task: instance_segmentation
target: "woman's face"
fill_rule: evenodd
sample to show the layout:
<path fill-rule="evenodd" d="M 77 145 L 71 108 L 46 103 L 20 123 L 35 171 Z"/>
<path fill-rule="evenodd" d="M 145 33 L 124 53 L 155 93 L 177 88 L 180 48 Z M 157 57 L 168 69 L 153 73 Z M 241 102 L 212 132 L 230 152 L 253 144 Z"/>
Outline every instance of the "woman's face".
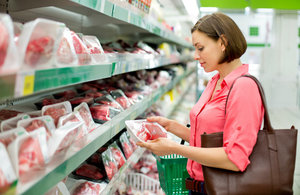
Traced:
<path fill-rule="evenodd" d="M 199 31 L 194 31 L 192 34 L 192 41 L 195 48 L 195 52 L 194 57 L 196 61 L 197 59 L 203 68 L 204 68 L 205 72 L 211 72 L 217 70 L 219 70 L 220 66 L 218 66 L 220 60 L 223 55 L 223 51 L 225 51 L 225 48 L 221 41 L 221 38 L 216 41 L 209 37 L 204 33 Z"/>

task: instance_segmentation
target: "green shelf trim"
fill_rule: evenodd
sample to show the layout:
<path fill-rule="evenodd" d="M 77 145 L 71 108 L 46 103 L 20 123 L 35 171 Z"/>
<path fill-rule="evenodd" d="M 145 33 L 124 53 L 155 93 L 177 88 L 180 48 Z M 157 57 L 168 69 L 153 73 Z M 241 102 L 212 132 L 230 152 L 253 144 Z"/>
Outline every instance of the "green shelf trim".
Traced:
<path fill-rule="evenodd" d="M 68 67 L 51 69 L 41 70 L 37 70 L 35 73 L 34 88 L 34 92 L 55 88 L 87 81 L 105 78 L 111 77 L 112 68 L 112 64 L 107 64 L 103 65 L 92 65 L 72 67 Z"/>
<path fill-rule="evenodd" d="M 269 44 L 261 43 L 247 43 L 247 46 L 250 47 L 269 47 L 272 45 L 268 43 Z"/>
<path fill-rule="evenodd" d="M 119 6 L 115 5 L 113 11 L 113 15 L 112 15 L 113 17 L 126 22 L 130 22 L 128 20 L 128 12 L 130 12 L 126 9 Z"/>

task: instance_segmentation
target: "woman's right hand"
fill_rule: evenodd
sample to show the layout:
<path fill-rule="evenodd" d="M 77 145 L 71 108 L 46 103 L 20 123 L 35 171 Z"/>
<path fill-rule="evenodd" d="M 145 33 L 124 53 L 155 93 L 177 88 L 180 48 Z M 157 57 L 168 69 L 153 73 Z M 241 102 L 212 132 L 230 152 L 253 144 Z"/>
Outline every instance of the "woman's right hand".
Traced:
<path fill-rule="evenodd" d="M 172 130 L 171 129 L 172 122 L 173 124 L 174 122 L 174 121 L 164 117 L 158 116 L 152 116 L 154 117 L 149 117 L 148 116 L 147 121 L 152 122 L 156 122 L 166 129 L 168 131 Z"/>

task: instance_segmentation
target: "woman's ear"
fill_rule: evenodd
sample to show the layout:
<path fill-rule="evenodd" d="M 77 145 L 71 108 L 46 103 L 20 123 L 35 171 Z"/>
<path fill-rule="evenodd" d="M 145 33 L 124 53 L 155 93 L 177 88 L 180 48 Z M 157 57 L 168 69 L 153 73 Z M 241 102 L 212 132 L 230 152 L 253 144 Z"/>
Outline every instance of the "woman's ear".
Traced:
<path fill-rule="evenodd" d="M 222 52 L 225 52 L 225 50 L 228 44 L 227 40 L 224 34 L 222 34 L 219 38 L 219 39 L 221 42 L 221 46 Z"/>

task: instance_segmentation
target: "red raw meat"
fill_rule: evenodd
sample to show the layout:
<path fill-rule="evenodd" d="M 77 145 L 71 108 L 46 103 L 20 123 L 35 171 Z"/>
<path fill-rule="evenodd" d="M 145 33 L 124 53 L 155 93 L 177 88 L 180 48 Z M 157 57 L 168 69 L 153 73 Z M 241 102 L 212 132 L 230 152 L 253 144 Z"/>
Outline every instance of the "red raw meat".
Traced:
<path fill-rule="evenodd" d="M 88 53 L 88 52 L 83 43 L 81 39 L 72 31 L 71 30 L 71 34 L 73 42 L 73 43 L 75 50 L 76 54 L 78 54 L 79 62 L 81 64 L 87 64 L 91 62 L 91 57 Z"/>
<path fill-rule="evenodd" d="M 118 165 L 118 169 L 119 169 L 124 165 L 125 161 L 125 159 L 122 153 L 119 149 L 112 147 L 111 148 L 111 149 L 113 157 L 116 161 Z"/>
<path fill-rule="evenodd" d="M 114 175 L 115 175 L 118 170 L 114 162 L 110 161 L 109 162 L 108 166 L 106 163 L 105 165 L 105 169 L 109 180 L 111 180 Z"/>
<path fill-rule="evenodd" d="M 111 120 L 110 115 L 110 107 L 111 106 L 102 104 L 100 105 L 94 105 L 91 107 L 90 108 L 91 113 L 94 120 L 95 119 L 105 121 Z"/>
<path fill-rule="evenodd" d="M 67 99 L 69 99 L 74 98 L 77 94 L 75 91 L 71 90 L 66 90 L 66 91 L 59 93 L 53 95 L 54 97 L 58 99 L 63 97 Z"/>
<path fill-rule="evenodd" d="M 57 55 L 59 59 L 59 62 L 67 64 L 71 64 L 72 63 L 74 59 L 72 53 L 71 47 L 68 41 L 64 36 L 59 45 L 59 47 L 57 51 Z"/>
<path fill-rule="evenodd" d="M 101 188 L 99 184 L 97 184 L 86 181 L 86 182 L 80 184 L 74 191 L 72 195 L 99 195 L 100 193 Z"/>
<path fill-rule="evenodd" d="M 66 109 L 64 108 L 59 108 L 61 109 L 55 108 L 48 108 L 44 113 L 43 115 L 47 115 L 51 116 L 54 120 L 55 126 L 57 126 L 59 118 L 62 116 L 64 116 L 66 113 Z"/>
<path fill-rule="evenodd" d="M 124 109 L 128 108 L 130 105 L 130 104 L 126 98 L 124 97 L 119 97 L 115 99 Z"/>
<path fill-rule="evenodd" d="M 150 132 L 151 136 L 151 140 L 158 139 L 156 138 L 163 137 L 167 137 L 167 136 L 166 132 L 163 132 L 161 128 L 157 125 L 152 123 L 146 122 L 142 124 L 144 125 L 143 126 Z"/>
<path fill-rule="evenodd" d="M 131 155 L 133 153 L 133 149 L 132 149 L 131 145 L 130 145 L 126 142 L 121 143 L 123 144 L 123 150 L 125 154 L 125 157 L 128 159 Z"/>
<path fill-rule="evenodd" d="M 96 165 L 101 165 L 102 163 L 102 161 L 101 154 L 97 153 L 94 153 L 88 160 L 89 163 Z"/>
<path fill-rule="evenodd" d="M 82 102 L 86 102 L 89 106 L 90 105 L 93 103 L 93 98 L 91 97 L 76 97 L 74 98 L 70 100 L 69 100 L 72 105 L 78 105 L 82 103 Z"/>
<path fill-rule="evenodd" d="M 37 138 L 34 138 L 30 137 L 24 141 L 20 147 L 19 152 L 19 174 L 21 175 L 26 172 L 30 170 L 31 168 L 40 165 L 38 166 L 42 166 L 44 163 L 44 159 L 41 151 L 40 144 Z"/>
<path fill-rule="evenodd" d="M 89 111 L 84 107 L 82 106 L 79 111 L 79 113 L 83 119 L 87 127 L 90 128 L 92 120 L 91 122 L 91 120 Z M 88 130 L 90 130 L 89 128 Z"/>
<path fill-rule="evenodd" d="M 90 90 L 96 92 L 99 90 L 97 88 L 88 84 L 84 84 L 78 89 L 82 91 L 88 91 Z"/>
<path fill-rule="evenodd" d="M 9 34 L 5 26 L 1 23 L 0 24 L 0 35 L 1 33 L 0 40 L 0 69 L 4 63 L 4 62 L 6 58 L 8 48 L 9 44 Z"/>
<path fill-rule="evenodd" d="M 1 110 L 0 111 L 0 121 L 9 119 L 16 116 L 20 113 L 23 113 L 18 111 L 12 110 L 3 109 Z"/>
<path fill-rule="evenodd" d="M 134 140 L 130 137 L 131 138 L 128 138 L 130 143 L 132 147 L 132 149 L 134 152 L 137 148 L 137 146 Z"/>
<path fill-rule="evenodd" d="M 101 173 L 99 168 L 95 166 L 87 164 L 83 164 L 83 165 L 79 167 L 76 171 L 76 174 L 82 176 L 87 177 L 93 179 L 99 180 L 103 178 L 103 175 Z"/>
<path fill-rule="evenodd" d="M 65 100 L 55 99 L 45 98 L 44 100 L 43 98 L 42 105 L 44 106 L 53 104 L 62 102 L 63 101 Z"/>
<path fill-rule="evenodd" d="M 151 140 L 152 137 L 149 131 L 144 128 L 141 128 L 137 133 L 137 137 L 146 142 L 147 140 Z"/>
<path fill-rule="evenodd" d="M 87 92 L 85 95 L 85 97 L 90 97 L 95 98 L 102 97 L 104 94 L 100 92 L 96 92 L 98 91 L 94 92 Z"/>
<path fill-rule="evenodd" d="M 30 41 L 27 46 L 25 59 L 25 63 L 31 65 L 36 65 L 41 59 L 42 58 L 46 58 L 42 60 L 45 61 L 51 58 L 51 53 L 53 49 L 54 44 L 54 40 L 49 36 L 45 36 Z"/>
<path fill-rule="evenodd" d="M 18 135 L 15 133 L 11 134 L 10 135 L 6 137 L 0 138 L 0 142 L 4 144 L 4 146 L 6 146 L 7 147 L 10 143 L 16 139 Z"/>
<path fill-rule="evenodd" d="M 39 120 L 34 120 L 25 128 L 27 132 L 30 132 L 35 130 L 41 127 L 44 127 L 46 130 L 47 135 L 47 139 L 51 136 L 49 132 L 49 130 L 43 121 Z"/>
<path fill-rule="evenodd" d="M 110 101 L 106 99 L 105 100 L 103 99 L 97 100 L 96 98 L 95 102 L 100 104 L 107 105 L 113 107 L 117 109 L 120 109 L 120 105 L 115 101 Z"/>

